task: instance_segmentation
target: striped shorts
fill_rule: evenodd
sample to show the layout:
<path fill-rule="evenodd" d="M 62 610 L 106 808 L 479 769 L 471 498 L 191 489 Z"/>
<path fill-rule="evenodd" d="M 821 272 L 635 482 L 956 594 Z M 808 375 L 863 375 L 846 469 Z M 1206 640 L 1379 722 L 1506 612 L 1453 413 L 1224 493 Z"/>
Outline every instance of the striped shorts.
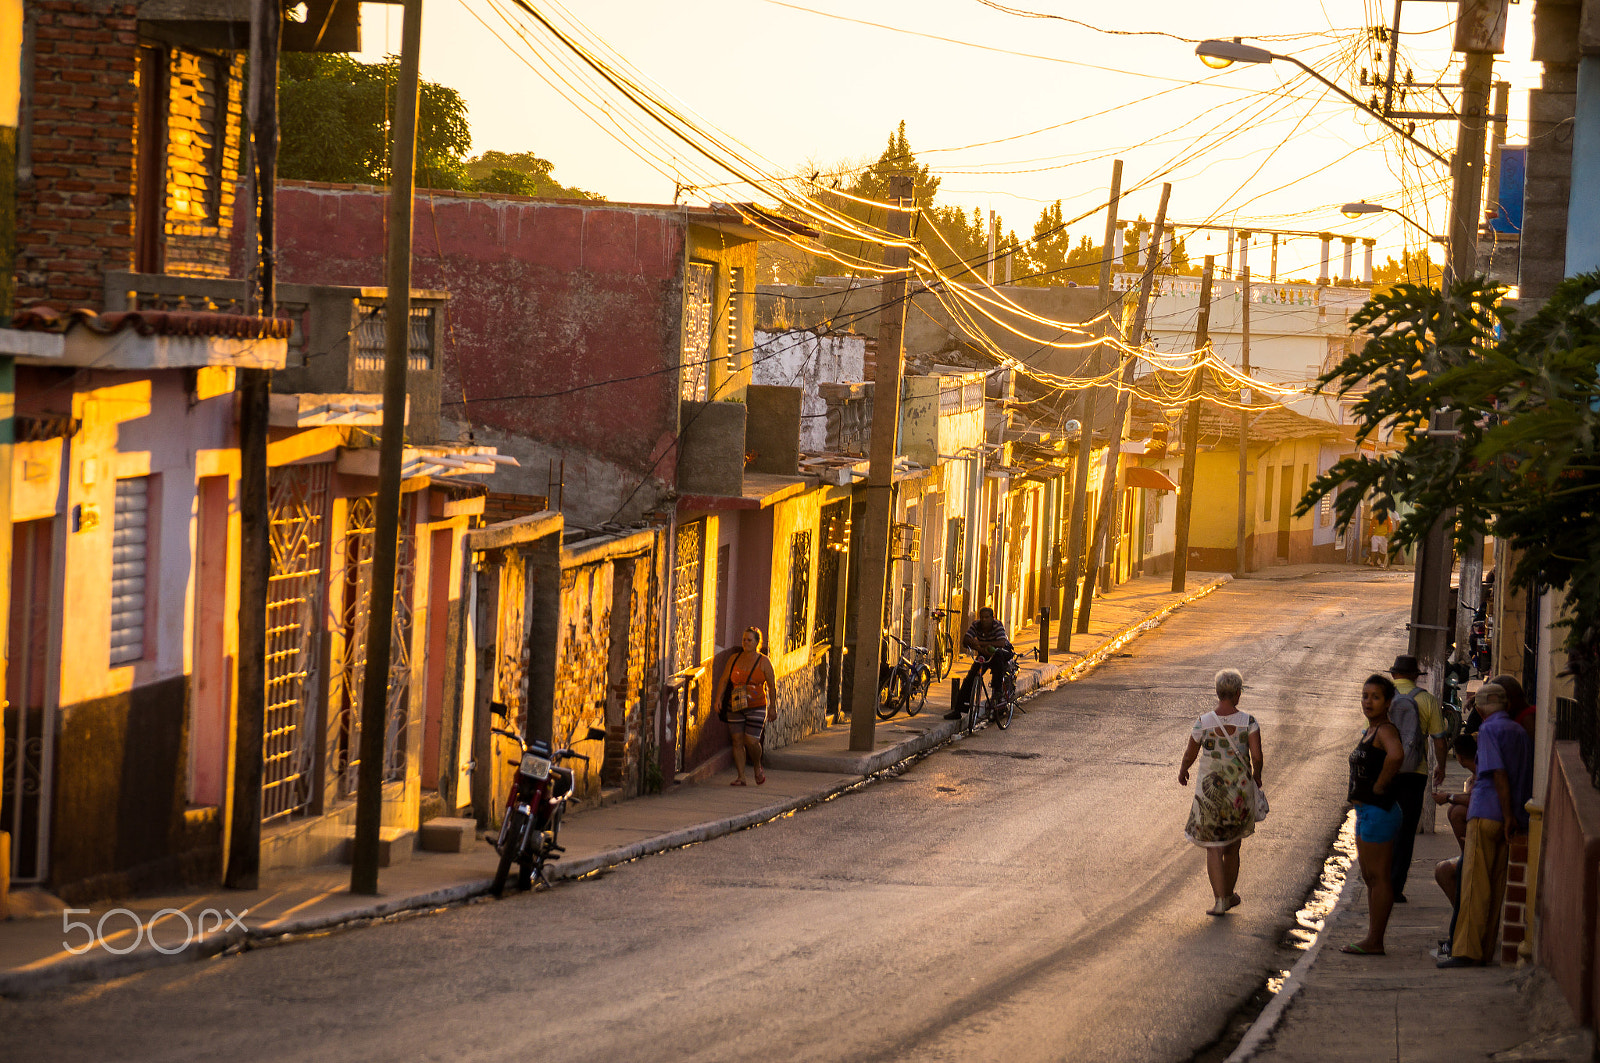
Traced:
<path fill-rule="evenodd" d="M 766 706 L 750 706 L 742 711 L 730 710 L 728 720 L 730 734 L 743 734 L 759 742 L 762 737 L 766 721 Z"/>

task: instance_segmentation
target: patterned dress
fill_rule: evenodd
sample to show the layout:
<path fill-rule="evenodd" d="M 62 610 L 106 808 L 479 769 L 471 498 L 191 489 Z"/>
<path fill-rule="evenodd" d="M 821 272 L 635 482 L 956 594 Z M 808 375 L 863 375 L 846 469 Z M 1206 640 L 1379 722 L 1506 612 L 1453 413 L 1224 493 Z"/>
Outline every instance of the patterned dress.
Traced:
<path fill-rule="evenodd" d="M 1194 844 L 1205 847 L 1225 846 L 1253 834 L 1255 827 L 1255 787 L 1250 768 L 1249 735 L 1259 731 L 1259 723 L 1247 713 L 1237 711 L 1226 716 L 1219 716 L 1212 710 L 1196 721 L 1191 737 L 1201 748 L 1196 764 L 1195 794 L 1185 830 L 1186 837 Z"/>

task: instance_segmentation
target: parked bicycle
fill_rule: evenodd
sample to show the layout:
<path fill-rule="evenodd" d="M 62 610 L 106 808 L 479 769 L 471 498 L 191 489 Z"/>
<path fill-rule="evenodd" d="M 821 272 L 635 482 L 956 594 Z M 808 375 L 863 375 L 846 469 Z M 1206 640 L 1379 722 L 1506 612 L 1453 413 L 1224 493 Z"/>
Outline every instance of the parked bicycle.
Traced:
<path fill-rule="evenodd" d="M 941 682 L 947 679 L 951 673 L 955 657 L 953 642 L 946 625 L 948 610 L 941 605 L 932 608 L 929 613 L 931 629 L 929 643 L 930 663 L 934 679 Z"/>
<path fill-rule="evenodd" d="M 907 716 L 916 716 L 924 706 L 934 673 L 928 662 L 928 650 L 924 647 L 911 647 L 903 640 L 891 633 L 885 632 L 885 638 L 891 640 L 901 648 L 895 665 L 885 664 L 881 666 L 877 715 L 880 720 L 888 720 L 903 710 Z"/>

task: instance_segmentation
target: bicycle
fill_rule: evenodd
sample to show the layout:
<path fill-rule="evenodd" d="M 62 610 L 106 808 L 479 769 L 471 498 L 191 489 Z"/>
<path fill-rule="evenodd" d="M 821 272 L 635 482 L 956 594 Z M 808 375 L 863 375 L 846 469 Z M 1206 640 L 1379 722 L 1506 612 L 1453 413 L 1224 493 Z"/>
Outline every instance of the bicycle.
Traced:
<path fill-rule="evenodd" d="M 1006 662 L 1004 675 L 997 693 L 991 689 L 987 670 L 978 672 L 966 708 L 964 731 L 969 735 L 976 729 L 981 717 L 986 716 L 1001 730 L 1009 729 L 1016 710 L 1016 679 L 1019 668 L 1017 655 L 1013 653 L 1012 657 Z"/>
<path fill-rule="evenodd" d="M 942 682 L 950 677 L 955 657 L 953 642 L 945 624 L 949 611 L 942 606 L 935 606 L 929 613 L 932 630 L 929 640 L 933 678 Z"/>
<path fill-rule="evenodd" d="M 885 632 L 885 637 L 899 645 L 901 650 L 896 663 L 881 674 L 877 715 L 880 720 L 887 720 L 903 710 L 908 717 L 917 715 L 924 706 L 932 680 L 932 672 L 927 662 L 928 651 L 922 647 L 911 648 L 901 639 L 891 633 Z"/>

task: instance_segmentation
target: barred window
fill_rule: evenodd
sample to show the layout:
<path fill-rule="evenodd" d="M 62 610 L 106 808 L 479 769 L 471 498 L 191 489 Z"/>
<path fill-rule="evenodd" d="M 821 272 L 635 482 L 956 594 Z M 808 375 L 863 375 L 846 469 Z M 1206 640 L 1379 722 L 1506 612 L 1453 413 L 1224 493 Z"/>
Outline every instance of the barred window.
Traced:
<path fill-rule="evenodd" d="M 740 267 L 732 267 L 729 272 L 729 286 L 726 315 L 727 365 L 730 374 L 739 371 L 743 363 L 744 348 L 743 333 L 743 318 L 745 270 Z"/>
<path fill-rule="evenodd" d="M 711 263 L 690 262 L 685 275 L 683 293 L 683 314 L 681 356 L 682 375 L 681 398 L 686 401 L 706 401 L 709 396 L 709 362 L 712 332 L 712 314 L 715 268 Z"/>
<path fill-rule="evenodd" d="M 674 650 L 673 667 L 680 671 L 697 665 L 700 659 L 702 568 L 704 522 L 698 521 L 679 526 L 677 530 L 673 589 L 674 621 L 673 640 Z"/>
<path fill-rule="evenodd" d="M 788 615 L 786 649 L 791 651 L 804 647 L 807 642 L 810 589 L 810 568 L 812 544 L 812 532 L 807 530 L 793 533 L 791 537 Z"/>

